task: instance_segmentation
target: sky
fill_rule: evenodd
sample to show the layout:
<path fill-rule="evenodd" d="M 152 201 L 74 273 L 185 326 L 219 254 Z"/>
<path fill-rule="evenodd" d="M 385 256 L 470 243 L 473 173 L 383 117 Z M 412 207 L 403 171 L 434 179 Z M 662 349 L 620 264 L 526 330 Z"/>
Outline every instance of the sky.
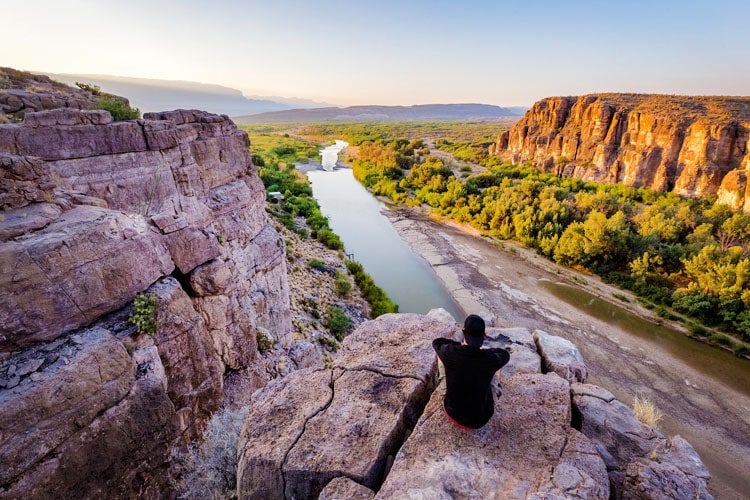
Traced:
<path fill-rule="evenodd" d="M 503 105 L 529 105 L 542 97 L 612 91 L 684 94 L 750 95 L 750 2 L 744 0 L 682 1 L 661 0 L 617 2 L 606 1 L 452 1 L 216 0 L 0 0 L 4 19 L 0 64 L 20 69 L 58 73 L 82 73 L 194 81 L 224 85 L 242 90 L 246 94 L 310 98 L 337 104 L 409 104 L 475 102 Z"/>

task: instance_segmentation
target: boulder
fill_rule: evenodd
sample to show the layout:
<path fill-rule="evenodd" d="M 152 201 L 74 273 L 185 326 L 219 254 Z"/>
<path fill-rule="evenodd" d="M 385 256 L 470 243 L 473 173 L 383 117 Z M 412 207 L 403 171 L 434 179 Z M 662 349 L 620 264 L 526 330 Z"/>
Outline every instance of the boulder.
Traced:
<path fill-rule="evenodd" d="M 454 322 L 416 314 L 387 314 L 380 316 L 375 320 L 365 322 L 344 340 L 333 366 L 348 370 L 366 370 L 386 376 L 398 377 L 407 375 L 427 382 L 434 376 L 437 366 L 437 357 L 431 346 L 432 339 L 440 337 L 457 338 L 459 331 Z"/>
<path fill-rule="evenodd" d="M 710 477 L 707 469 L 694 449 L 689 443 L 679 436 L 675 436 L 669 440 L 664 450 L 648 458 L 640 457 L 626 467 L 622 498 L 627 499 L 651 498 L 656 499 L 709 499 L 713 498 L 707 490 L 707 483 Z"/>
<path fill-rule="evenodd" d="M 654 452 L 665 447 L 666 439 L 661 433 L 641 423 L 628 406 L 618 400 L 606 390 L 590 384 L 573 383 L 571 389 L 575 416 L 574 421 L 577 427 L 591 440 L 607 466 L 613 491 L 618 492 L 622 491 L 625 472 L 629 464 L 638 458 L 650 456 Z"/>
<path fill-rule="evenodd" d="M 568 382 L 554 375 L 518 374 L 506 381 L 504 395 L 496 401 L 496 413 L 487 425 L 479 430 L 465 431 L 452 424 L 446 417 L 442 408 L 444 389 L 442 385 L 434 393 L 416 427 L 396 456 L 393 466 L 377 496 L 383 498 L 497 498 L 501 495 L 510 498 L 552 498 L 578 495 L 582 498 L 609 498 L 609 488 L 605 465 L 587 438 L 570 427 L 570 400 Z"/>
<path fill-rule="evenodd" d="M 585 382 L 588 372 L 582 356 L 576 346 L 568 340 L 561 337 L 551 335 L 541 330 L 535 330 L 533 337 L 542 360 L 543 368 L 543 372 L 553 372 L 572 383 L 577 382 Z"/>
<path fill-rule="evenodd" d="M 424 407 L 434 386 L 438 359 L 431 346 L 432 338 L 453 334 L 456 324 L 416 314 L 388 314 L 363 324 L 345 339 L 332 369 L 318 371 L 300 370 L 284 378 L 285 382 L 272 383 L 254 395 L 240 443 L 239 498 L 315 498 L 332 479 L 344 475 L 373 490 L 379 486 L 389 463 Z"/>
<path fill-rule="evenodd" d="M 344 475 L 372 489 L 376 489 L 382 481 L 389 458 L 394 456 L 404 439 L 408 428 L 412 428 L 429 397 L 429 387 L 422 381 L 407 375 L 397 377 L 385 376 L 365 370 L 352 370 L 344 371 L 334 370 L 333 397 L 327 408 L 308 420 L 303 433 L 289 453 L 284 467 L 286 484 L 286 496 L 290 498 L 315 498 L 326 484 L 333 478 Z"/>
<path fill-rule="evenodd" d="M 304 432 L 307 421 L 325 408 L 333 398 L 332 370 L 308 370 L 296 371 L 285 377 L 271 381 L 267 386 L 254 394 L 250 404 L 250 409 L 240 439 L 237 484 L 239 498 L 262 499 L 284 499 L 286 486 L 284 465 L 288 454 Z"/>
<path fill-rule="evenodd" d="M 0 392 L 0 456 L 4 465 L 0 470 L 0 498 L 49 498 L 50 494 L 62 497 L 95 497 L 111 491 L 121 496 L 138 495 L 138 484 L 144 484 L 143 473 L 161 464 L 166 458 L 166 446 L 173 434 L 171 419 L 174 408 L 166 393 L 167 380 L 155 347 L 138 349 L 130 356 L 121 342 L 104 328 L 95 327 L 61 341 L 33 347 L 4 362 L 0 372 L 27 359 L 42 359 L 44 363 L 22 378 L 17 386 Z"/>
<path fill-rule="evenodd" d="M 321 492 L 318 500 L 371 500 L 375 495 L 373 491 L 346 477 L 338 477 L 329 482 Z"/>

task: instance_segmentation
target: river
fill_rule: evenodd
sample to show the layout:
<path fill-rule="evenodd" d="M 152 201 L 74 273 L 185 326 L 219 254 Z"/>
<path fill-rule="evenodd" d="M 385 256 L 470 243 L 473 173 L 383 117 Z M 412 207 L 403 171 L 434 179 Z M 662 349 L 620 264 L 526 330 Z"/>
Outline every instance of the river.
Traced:
<path fill-rule="evenodd" d="M 415 254 L 401 238 L 383 212 L 389 209 L 374 197 L 354 178 L 352 170 L 348 168 L 338 168 L 331 171 L 314 170 L 307 172 L 315 197 L 320 205 L 322 213 L 329 218 L 331 228 L 341 237 L 349 254 L 353 254 L 353 258 L 362 263 L 365 269 L 398 305 L 400 312 L 425 313 L 434 308 L 442 307 L 452 314 L 457 321 L 462 321 L 464 314 L 460 307 L 444 287 L 425 260 Z"/>

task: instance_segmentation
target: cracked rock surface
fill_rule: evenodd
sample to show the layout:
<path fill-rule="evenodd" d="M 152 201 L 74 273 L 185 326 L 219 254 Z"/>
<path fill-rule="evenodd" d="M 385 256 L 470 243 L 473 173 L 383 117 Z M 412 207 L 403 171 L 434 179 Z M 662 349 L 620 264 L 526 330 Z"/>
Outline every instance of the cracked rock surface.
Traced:
<path fill-rule="evenodd" d="M 408 429 L 413 428 L 433 389 L 437 370 L 437 359 L 430 342 L 438 336 L 453 336 L 457 330 L 455 323 L 416 314 L 389 314 L 365 323 L 343 341 L 342 348 L 332 369 L 320 370 L 301 370 L 286 377 L 287 382 L 272 383 L 254 395 L 241 439 L 238 472 L 238 490 L 240 498 L 315 498 L 333 478 L 345 476 L 371 489 L 379 487 L 388 464 L 403 442 Z"/>
<path fill-rule="evenodd" d="M 570 399 L 568 382 L 553 374 L 517 374 L 506 381 L 502 398 L 497 398 L 495 415 L 483 429 L 468 431 L 460 429 L 446 418 L 442 408 L 443 385 L 434 393 L 421 419 L 397 456 L 390 472 L 376 498 L 433 498 L 437 499 L 464 498 L 609 498 L 609 487 L 605 465 L 588 439 L 570 426 Z"/>
<path fill-rule="evenodd" d="M 390 314 L 365 323 L 344 340 L 339 355 L 330 370 L 302 370 L 274 382 L 254 395 L 241 439 L 238 471 L 240 499 L 347 498 L 489 499 L 510 498 L 550 499 L 565 498 L 597 499 L 620 498 L 707 498 L 708 472 L 690 445 L 678 436 L 670 440 L 639 422 L 628 408 L 605 389 L 590 384 L 572 383 L 558 374 L 586 373 L 580 353 L 557 337 L 545 333 L 543 339 L 522 328 L 489 328 L 487 346 L 511 347 L 511 364 L 497 376 L 504 389 L 496 401 L 495 415 L 483 429 L 468 431 L 451 424 L 443 412 L 444 383 L 436 381 L 438 364 L 429 340 L 438 336 L 455 337 L 459 330 L 452 320 L 436 312 L 424 316 L 413 314 Z"/>

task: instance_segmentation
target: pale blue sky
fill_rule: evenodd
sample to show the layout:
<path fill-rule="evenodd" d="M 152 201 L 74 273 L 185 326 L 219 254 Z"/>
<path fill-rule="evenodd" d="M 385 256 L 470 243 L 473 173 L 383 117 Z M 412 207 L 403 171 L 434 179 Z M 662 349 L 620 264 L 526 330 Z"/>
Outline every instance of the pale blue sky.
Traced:
<path fill-rule="evenodd" d="M 312 98 L 343 104 L 405 104 L 439 102 L 481 102 L 510 105 L 527 105 L 544 96 L 609 91 L 742 95 L 750 95 L 750 2 L 723 0 L 707 2 L 632 0 L 627 2 L 563 1 L 336 1 L 130 0 L 126 1 L 62 0 L 0 0 L 4 19 L 0 64 L 23 69 L 187 80 L 221 84 L 241 89 L 248 94 L 271 94 Z"/>

